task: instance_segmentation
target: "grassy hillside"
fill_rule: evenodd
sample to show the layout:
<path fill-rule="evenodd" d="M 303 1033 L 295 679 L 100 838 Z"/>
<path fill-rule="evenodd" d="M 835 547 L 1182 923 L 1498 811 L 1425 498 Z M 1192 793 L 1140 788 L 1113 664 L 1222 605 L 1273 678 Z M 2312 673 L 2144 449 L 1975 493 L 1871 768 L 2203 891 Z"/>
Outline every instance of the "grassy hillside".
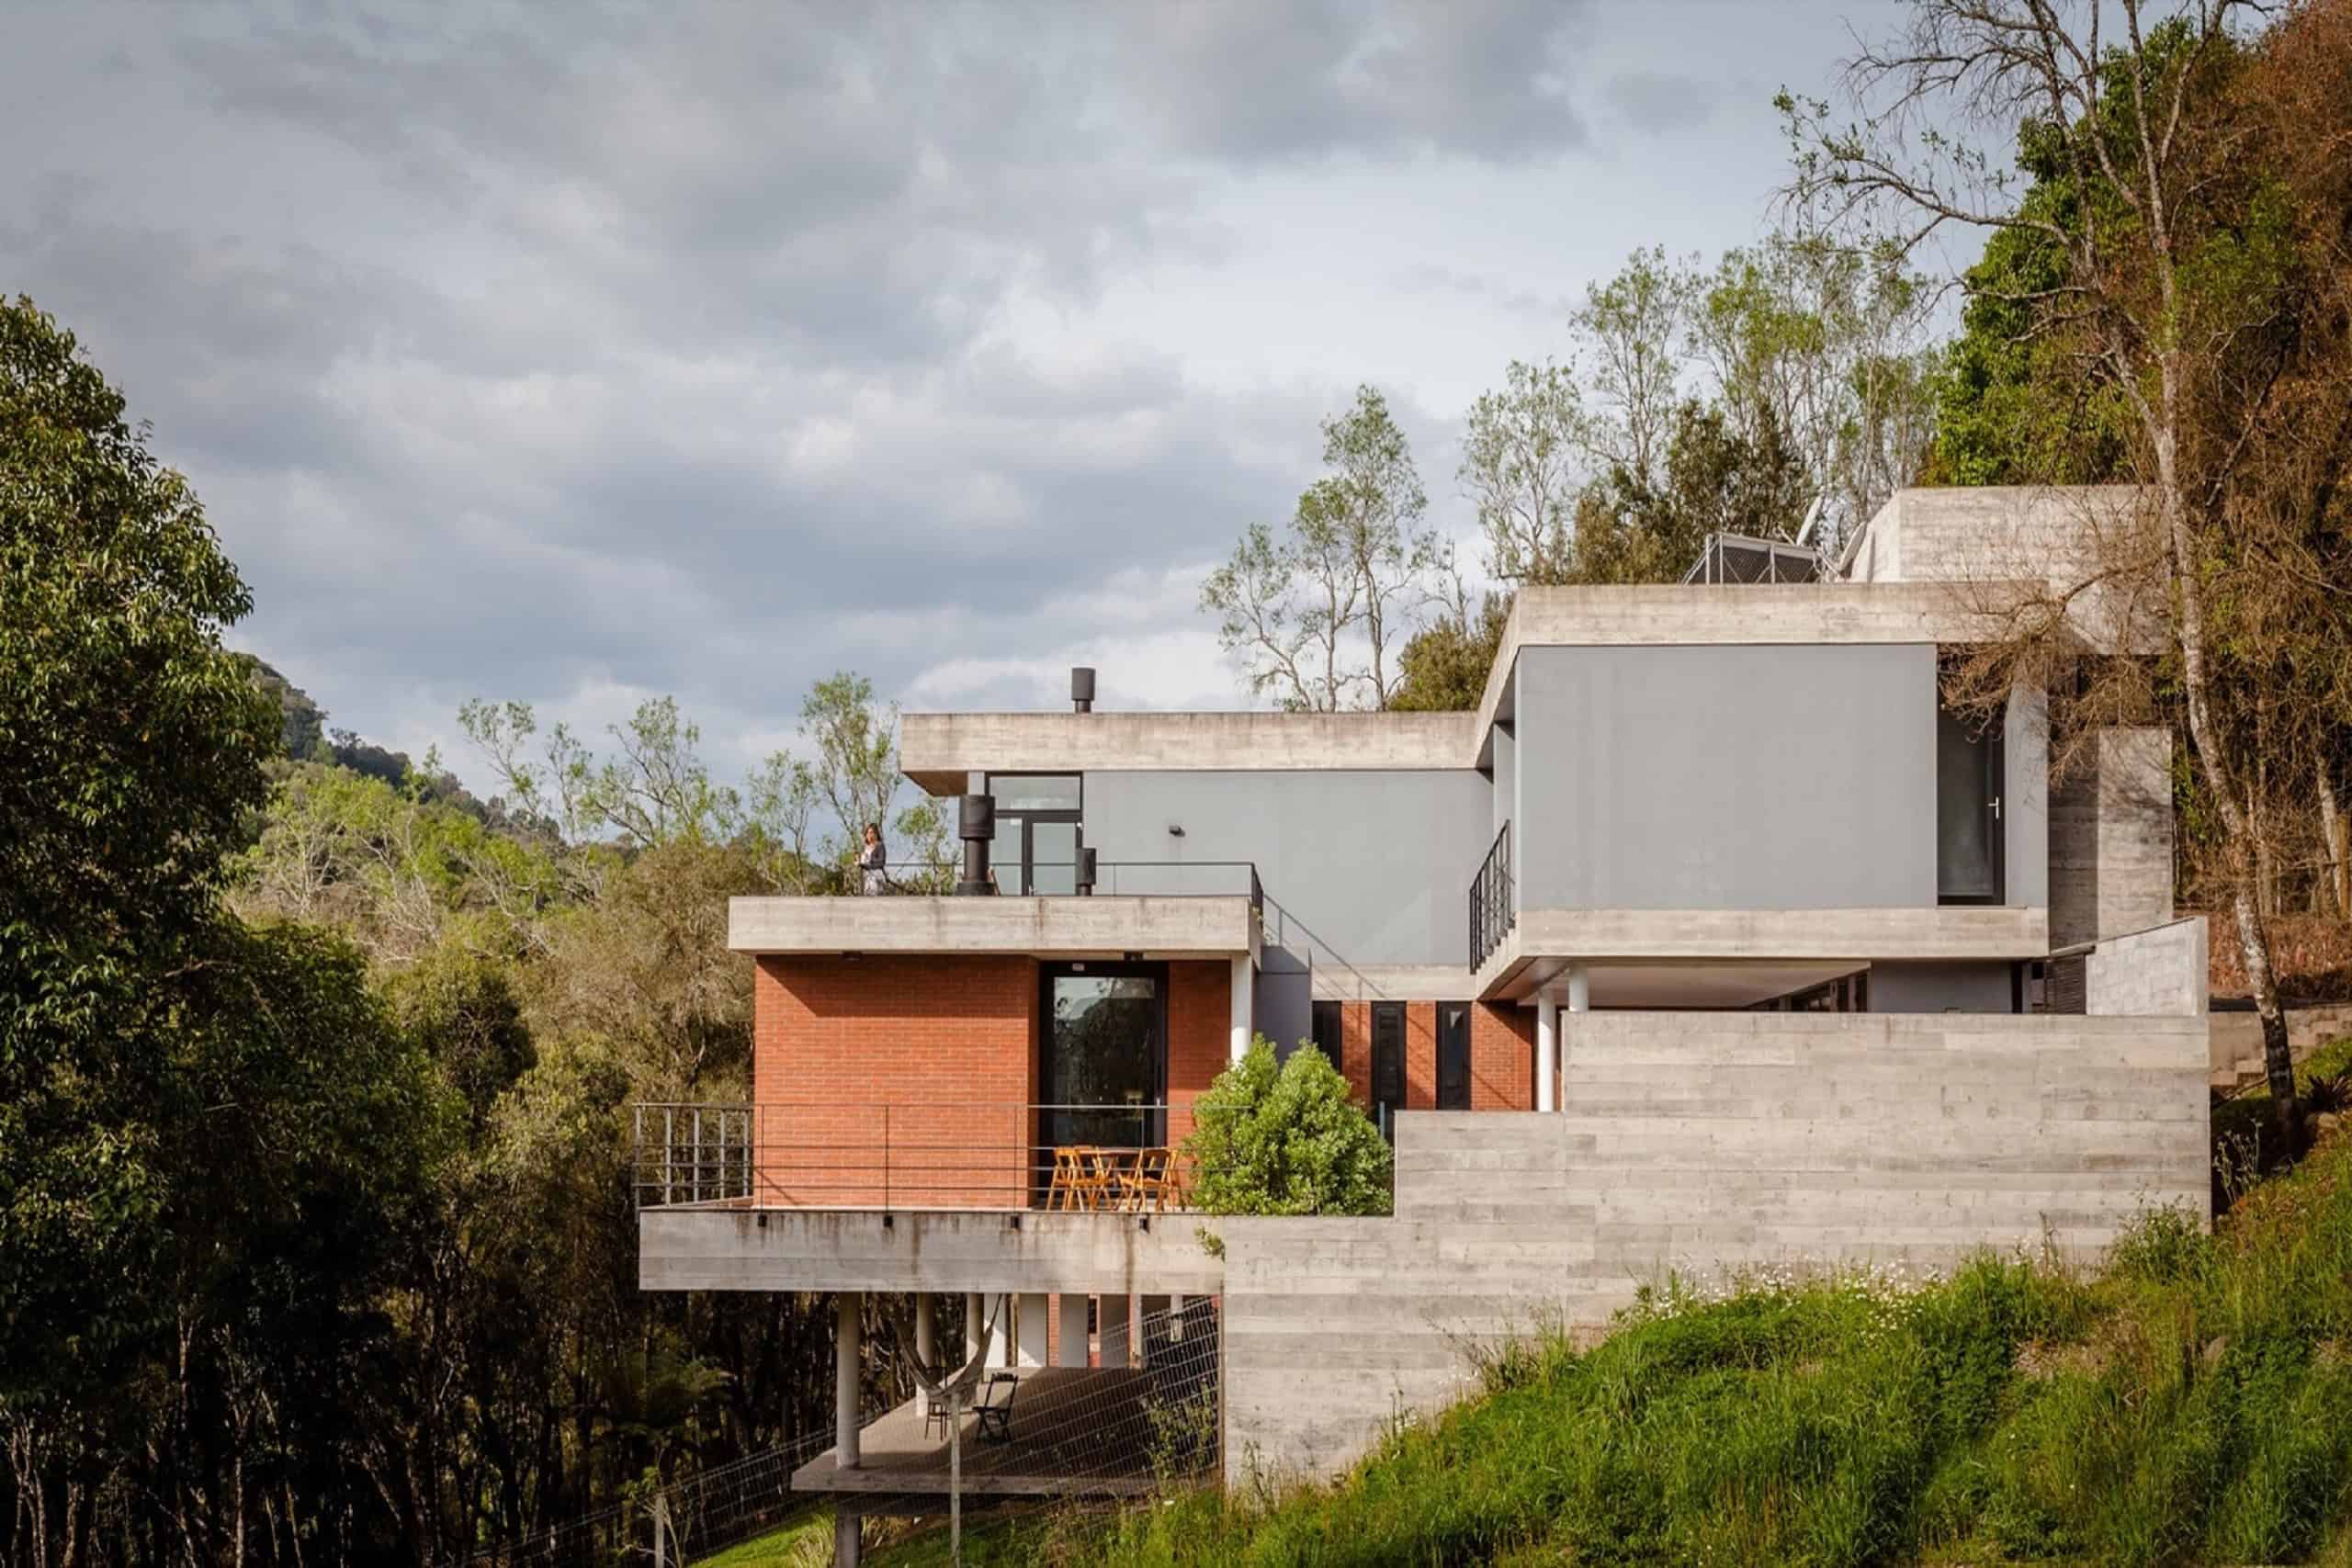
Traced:
<path fill-rule="evenodd" d="M 1588 1353 L 1548 1344 L 1491 1369 L 1486 1395 L 1386 1444 L 1341 1483 L 1294 1492 L 1269 1506 L 1203 1494 L 1133 1513 L 1028 1524 L 996 1557 L 1141 1564 L 1692 1563 L 2058 1561 L 2132 1563 L 2352 1562 L 2352 1137 L 2338 1132 L 2297 1169 L 2258 1183 L 2209 1237 L 2177 1214 L 2151 1214 L 2095 1279 L 2035 1260 L 1985 1258 L 1952 1280 L 1917 1291 L 1892 1278 L 1804 1285 L 1758 1279 L 1727 1300 L 1657 1300 Z M 2312 1066 L 2339 1071 L 2352 1052 L 2338 1046 Z"/>

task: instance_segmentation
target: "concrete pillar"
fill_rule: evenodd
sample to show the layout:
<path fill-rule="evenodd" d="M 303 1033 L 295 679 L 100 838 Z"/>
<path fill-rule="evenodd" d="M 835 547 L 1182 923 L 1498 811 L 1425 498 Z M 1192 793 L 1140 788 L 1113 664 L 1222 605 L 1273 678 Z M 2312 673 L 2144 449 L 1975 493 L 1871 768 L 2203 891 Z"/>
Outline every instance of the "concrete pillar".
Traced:
<path fill-rule="evenodd" d="M 1085 1368 L 1090 1365 L 1090 1352 L 1088 1322 L 1090 1296 L 1062 1292 L 1058 1296 L 1055 1364 L 1061 1367 Z"/>
<path fill-rule="evenodd" d="M 836 1454 L 838 1469 L 858 1469 L 860 1462 L 860 1405 L 859 1390 L 862 1356 L 861 1327 L 862 1294 L 854 1291 L 837 1293 L 836 1333 Z"/>
<path fill-rule="evenodd" d="M 1138 1333 L 1139 1363 L 1147 1367 L 1152 1365 L 1154 1347 L 1163 1347 L 1168 1343 L 1170 1329 L 1168 1319 L 1171 1299 L 1165 1295 L 1146 1294 L 1137 1298 L 1139 1312 Z"/>
<path fill-rule="evenodd" d="M 1134 1295 L 1100 1296 L 1098 1317 L 1099 1362 L 1102 1367 L 1111 1369 L 1127 1369 L 1132 1363 L 1132 1323 L 1136 1303 Z"/>
<path fill-rule="evenodd" d="M 1558 1050 L 1561 1068 L 1566 1069 L 1569 1055 L 1573 1052 L 1577 1024 L 1573 1019 L 1589 1011 L 1589 972 L 1585 966 L 1578 964 L 1570 967 L 1567 973 L 1567 993 L 1566 1008 L 1571 1019 L 1559 1039 Z"/>
<path fill-rule="evenodd" d="M 1047 1364 L 1049 1352 L 1048 1337 L 1049 1297 L 1044 1292 L 1022 1293 L 1017 1302 L 1015 1341 L 1017 1351 L 1016 1366 L 1035 1367 Z"/>
<path fill-rule="evenodd" d="M 1556 1093 L 1558 1066 L 1558 1010 L 1556 1002 L 1546 995 L 1538 997 L 1536 1010 L 1535 1081 L 1535 1109 L 1543 1113 L 1557 1111 Z"/>
<path fill-rule="evenodd" d="M 914 1326 L 916 1357 L 925 1368 L 935 1372 L 939 1368 L 935 1313 L 936 1298 L 928 1292 L 919 1292 L 914 1299 L 915 1322 Z M 930 1409 L 930 1393 L 919 1382 L 914 1393 L 918 1416 L 927 1416 Z"/>
<path fill-rule="evenodd" d="M 1230 1062 L 1237 1064 L 1242 1060 L 1253 1039 L 1254 967 L 1250 955 L 1243 954 L 1231 959 L 1230 1004 Z"/>
<path fill-rule="evenodd" d="M 968 1292 L 965 1293 L 965 1356 L 967 1360 L 980 1347 L 984 1331 L 986 1299 L 982 1293 Z"/>
<path fill-rule="evenodd" d="M 836 1537 L 833 1562 L 835 1568 L 858 1568 L 862 1552 L 862 1519 L 847 1504 L 848 1498 L 836 1497 Z"/>

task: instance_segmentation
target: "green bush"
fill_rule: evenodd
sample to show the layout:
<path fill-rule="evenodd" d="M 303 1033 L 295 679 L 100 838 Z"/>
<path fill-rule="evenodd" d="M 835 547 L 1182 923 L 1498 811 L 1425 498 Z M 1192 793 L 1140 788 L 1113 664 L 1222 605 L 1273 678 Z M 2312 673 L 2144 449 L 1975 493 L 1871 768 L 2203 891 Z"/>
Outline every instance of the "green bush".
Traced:
<path fill-rule="evenodd" d="M 1241 1061 L 1223 1072 L 1193 1108 L 1194 1128 L 1182 1151 L 1191 1168 L 1193 1203 L 1208 1213 L 1238 1215 L 1385 1215 L 1391 1212 L 1392 1153 L 1375 1127 L 1350 1100 L 1346 1082 L 1318 1050 L 1302 1047 L 1279 1066 L 1272 1043 L 1259 1035 Z"/>

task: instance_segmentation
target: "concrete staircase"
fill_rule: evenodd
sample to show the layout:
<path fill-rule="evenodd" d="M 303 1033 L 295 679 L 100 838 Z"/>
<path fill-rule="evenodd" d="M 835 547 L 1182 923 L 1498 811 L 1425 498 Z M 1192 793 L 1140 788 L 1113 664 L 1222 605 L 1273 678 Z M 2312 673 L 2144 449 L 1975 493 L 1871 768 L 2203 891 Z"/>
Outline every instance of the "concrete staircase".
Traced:
<path fill-rule="evenodd" d="M 2265 1077 L 2260 1019 L 2251 1009 L 2230 1009 L 2209 1012 L 2210 1047 L 2209 1052 L 2210 1083 L 2216 1091 L 2231 1095 L 2262 1084 Z M 2352 1003 L 2290 1005 L 2287 1010 L 2291 1050 L 2299 1063 L 2326 1043 L 2352 1034 Z"/>

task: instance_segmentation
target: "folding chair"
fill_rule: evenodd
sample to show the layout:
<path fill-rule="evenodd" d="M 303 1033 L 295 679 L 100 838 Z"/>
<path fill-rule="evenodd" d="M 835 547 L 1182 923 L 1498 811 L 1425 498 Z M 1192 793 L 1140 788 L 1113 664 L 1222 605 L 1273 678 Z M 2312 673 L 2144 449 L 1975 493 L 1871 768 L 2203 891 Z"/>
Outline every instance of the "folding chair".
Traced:
<path fill-rule="evenodd" d="M 1021 1380 L 1009 1371 L 990 1374 L 984 1385 L 980 1401 L 973 1406 L 980 1436 L 1000 1441 L 1010 1442 L 1013 1402 Z"/>

